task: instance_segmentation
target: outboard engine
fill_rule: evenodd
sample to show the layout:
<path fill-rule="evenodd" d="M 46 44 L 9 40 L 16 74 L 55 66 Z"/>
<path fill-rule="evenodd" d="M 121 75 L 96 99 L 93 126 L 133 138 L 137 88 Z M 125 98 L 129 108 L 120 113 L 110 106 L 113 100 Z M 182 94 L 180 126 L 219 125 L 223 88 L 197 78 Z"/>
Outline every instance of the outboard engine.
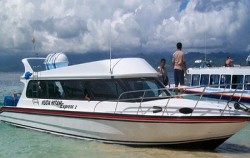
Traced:
<path fill-rule="evenodd" d="M 47 70 L 55 69 L 57 68 L 64 67 L 68 66 L 69 62 L 67 57 L 64 53 L 60 52 L 61 53 L 52 53 L 47 56 L 44 62 L 45 66 Z"/>

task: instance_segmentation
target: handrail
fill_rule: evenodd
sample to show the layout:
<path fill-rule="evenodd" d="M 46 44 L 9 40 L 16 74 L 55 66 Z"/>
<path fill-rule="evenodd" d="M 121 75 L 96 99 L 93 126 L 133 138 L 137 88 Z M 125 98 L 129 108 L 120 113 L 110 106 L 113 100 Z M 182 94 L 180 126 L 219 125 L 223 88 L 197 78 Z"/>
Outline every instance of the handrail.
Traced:
<path fill-rule="evenodd" d="M 139 103 L 136 114 L 139 115 L 140 108 L 142 111 L 142 105 L 143 101 L 147 100 L 160 99 L 167 99 L 163 110 L 162 111 L 162 116 L 164 116 L 166 112 L 168 116 L 168 106 L 171 99 L 177 97 L 176 95 L 156 96 L 151 96 L 147 97 L 146 94 L 147 92 L 152 91 L 150 92 L 158 91 L 159 95 L 160 94 L 159 91 L 163 91 L 167 90 L 167 92 L 173 88 L 161 88 L 159 89 L 152 89 L 140 90 L 128 91 L 121 93 L 117 99 L 108 100 L 100 101 L 95 105 L 94 111 L 95 111 L 97 106 L 106 101 L 112 101 L 116 102 L 114 112 L 115 114 L 117 111 L 117 109 L 120 102 L 133 101 Z M 205 90 L 209 87 L 211 87 L 211 85 L 206 85 L 208 86 L 201 86 L 189 87 L 185 87 L 185 89 L 203 88 L 202 92 L 193 94 L 183 94 L 183 97 L 190 96 L 195 96 L 199 95 L 199 97 L 193 108 L 193 110 L 197 109 L 197 106 L 204 96 L 204 94 L 223 93 L 220 95 L 223 95 L 225 93 L 231 94 L 230 97 L 229 101 L 227 103 L 221 113 L 222 116 L 234 96 L 237 94 L 241 93 L 241 97 L 243 94 L 244 93 L 249 91 L 247 90 L 242 90 L 236 89 L 238 88 L 229 91 L 225 91 L 223 88 L 223 91 L 217 92 L 209 92 Z M 121 98 L 125 95 L 129 94 L 133 94 L 134 93 L 141 93 L 143 94 L 139 97 L 123 98 Z M 219 101 L 223 100 L 222 99 L 222 97 L 220 97 Z M 226 84 L 225 87 L 229 85 L 230 84 Z M 223 84 L 221 84 L 217 85 L 220 86 Z M 216 85 L 212 85 L 215 86 L 217 86 Z M 192 117 L 192 112 L 191 115 Z"/>
<path fill-rule="evenodd" d="M 226 106 L 227 108 L 230 101 L 231 103 L 233 96 L 234 98 L 235 94 L 239 93 L 241 94 L 239 100 L 238 98 L 238 102 L 240 101 L 242 97 L 245 92 L 249 92 L 249 90 L 246 90 L 245 87 L 246 85 L 250 85 L 249 83 L 244 83 L 246 84 L 240 83 L 236 83 L 232 84 L 219 84 L 213 85 L 212 86 L 216 86 L 217 88 L 221 88 L 221 86 L 225 86 L 224 87 L 222 92 L 219 91 L 217 92 L 205 92 L 203 88 L 203 92 L 202 90 L 201 95 L 200 99 L 204 93 L 209 94 L 211 94 L 216 93 L 216 94 L 220 93 L 220 98 L 218 99 L 218 103 L 222 100 L 223 94 L 227 93 L 231 94 L 232 93 L 234 94 L 230 95 L 230 98 L 225 107 L 222 113 L 223 114 L 226 108 Z M 239 85 L 243 85 L 242 89 L 238 89 L 236 88 L 232 89 L 232 88 L 226 88 L 229 86 L 233 86 L 233 85 L 237 87 Z M 208 87 L 212 87 L 210 86 L 212 85 L 207 85 L 205 86 L 195 86 L 195 88 L 199 88 L 203 87 L 207 88 Z M 191 89 L 194 87 L 189 87 L 186 89 Z M 226 89 L 230 90 L 228 91 L 226 91 Z M 197 102 L 198 104 L 198 101 Z"/>
<path fill-rule="evenodd" d="M 169 98 L 166 105 L 162 114 L 163 117 L 164 115 L 164 114 L 167 109 L 168 103 L 169 105 L 170 98 Z M 168 114 L 168 113 L 167 112 L 167 114 Z"/>
<path fill-rule="evenodd" d="M 133 100 L 135 101 L 139 99 L 141 100 L 140 105 L 141 107 L 142 100 L 146 99 L 145 98 L 145 96 L 144 98 L 146 92 L 153 91 L 157 91 L 161 90 L 163 91 L 167 91 L 167 88 L 160 88 L 158 89 L 151 89 L 141 90 L 127 91 L 120 94 L 117 100 L 117 101 L 114 113 L 116 113 L 117 108 L 118 104 L 120 101 L 122 96 L 126 94 L 129 94 L 143 92 L 143 94 L 144 92 L 143 97 L 137 98 L 132 98 L 126 99 L 124 100 L 125 99 L 121 99 L 125 101 L 128 100 Z M 147 100 L 148 99 L 161 99 L 159 96 L 157 97 L 146 97 Z M 139 110 L 140 107 L 138 107 L 138 112 Z M 169 95 L 168 97 L 170 97 Z"/>
<path fill-rule="evenodd" d="M 224 92 L 225 92 L 227 85 L 225 85 L 223 90 L 223 94 L 222 92 L 220 98 L 218 101 L 218 104 L 221 100 Z"/>
<path fill-rule="evenodd" d="M 139 112 L 139 109 L 141 109 L 141 105 L 145 95 L 145 90 L 143 93 L 143 97 L 142 95 L 141 100 L 139 107 L 137 111 L 137 116 Z"/>
<path fill-rule="evenodd" d="M 232 94 L 229 100 L 228 100 L 226 105 L 225 108 L 224 107 L 222 114 L 221 112 L 221 116 L 224 112 L 226 108 L 226 106 L 227 108 L 230 102 L 231 102 L 233 97 L 234 96 L 237 89 L 236 88 L 233 94 L 233 95 Z"/>
<path fill-rule="evenodd" d="M 196 108 L 199 102 L 203 96 L 203 95 L 205 91 L 206 87 L 204 87 L 202 92 L 194 107 L 193 110 Z M 191 115 L 192 117 L 192 112 Z"/>

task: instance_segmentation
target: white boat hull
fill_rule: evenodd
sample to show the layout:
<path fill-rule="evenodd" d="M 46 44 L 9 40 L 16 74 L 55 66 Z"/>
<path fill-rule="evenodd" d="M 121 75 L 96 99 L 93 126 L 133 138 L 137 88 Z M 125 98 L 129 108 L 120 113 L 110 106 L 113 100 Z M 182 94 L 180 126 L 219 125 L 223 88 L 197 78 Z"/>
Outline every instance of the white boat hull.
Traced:
<path fill-rule="evenodd" d="M 51 133 L 84 139 L 98 140 L 104 142 L 131 145 L 160 145 L 181 144 L 185 144 L 210 141 L 214 143 L 213 141 L 220 141 L 216 144 L 214 144 L 209 148 L 214 148 L 221 144 L 228 138 L 247 125 L 247 118 L 241 117 L 225 117 L 225 119 L 222 117 L 175 117 L 168 116 L 164 117 L 131 115 L 96 113 L 72 112 L 49 110 L 22 109 L 22 113 L 18 112 L 18 108 L 9 110 L 8 107 L 5 111 L 3 108 L 0 116 L 2 121 L 19 126 L 43 131 Z"/>

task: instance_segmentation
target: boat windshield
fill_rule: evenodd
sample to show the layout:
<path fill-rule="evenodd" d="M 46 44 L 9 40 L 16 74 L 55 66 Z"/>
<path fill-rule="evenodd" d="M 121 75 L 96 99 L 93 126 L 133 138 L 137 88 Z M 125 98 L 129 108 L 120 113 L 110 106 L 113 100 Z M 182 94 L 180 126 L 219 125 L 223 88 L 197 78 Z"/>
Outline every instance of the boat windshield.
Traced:
<path fill-rule="evenodd" d="M 169 91 L 166 88 L 158 79 L 154 78 L 130 78 L 126 79 L 107 79 L 85 80 L 58 80 L 54 81 L 48 80 L 31 80 L 28 85 L 27 89 L 26 94 L 28 98 L 37 98 L 56 99 L 79 100 L 83 100 L 88 96 L 92 100 L 100 101 L 109 100 L 114 100 L 135 101 L 141 100 L 145 101 L 149 100 L 160 99 L 170 95 Z"/>
<path fill-rule="evenodd" d="M 30 66 L 33 70 L 34 71 L 39 72 L 37 71 L 42 71 L 46 70 L 45 64 L 44 63 L 44 59 L 42 58 L 39 58 L 35 59 L 29 59 L 27 60 Z"/>
<path fill-rule="evenodd" d="M 170 96 L 170 94 L 168 90 L 166 90 L 165 86 L 158 80 L 150 78 L 138 78 L 134 79 L 122 79 L 121 82 L 125 88 L 123 89 L 127 89 L 120 96 L 120 98 L 124 99 L 133 98 L 146 98 L 147 100 L 150 99 L 154 99 L 158 97 Z"/>

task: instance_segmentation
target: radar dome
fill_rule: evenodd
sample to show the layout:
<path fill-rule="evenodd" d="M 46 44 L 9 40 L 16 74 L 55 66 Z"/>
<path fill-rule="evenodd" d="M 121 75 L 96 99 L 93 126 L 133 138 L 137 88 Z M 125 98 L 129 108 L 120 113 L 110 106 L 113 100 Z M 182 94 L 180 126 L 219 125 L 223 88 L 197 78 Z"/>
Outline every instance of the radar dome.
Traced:
<path fill-rule="evenodd" d="M 64 53 L 60 52 L 61 53 L 52 53 L 47 56 L 44 63 L 46 67 L 47 70 L 54 69 L 62 67 L 64 67 L 68 66 L 69 62 L 67 57 Z"/>

